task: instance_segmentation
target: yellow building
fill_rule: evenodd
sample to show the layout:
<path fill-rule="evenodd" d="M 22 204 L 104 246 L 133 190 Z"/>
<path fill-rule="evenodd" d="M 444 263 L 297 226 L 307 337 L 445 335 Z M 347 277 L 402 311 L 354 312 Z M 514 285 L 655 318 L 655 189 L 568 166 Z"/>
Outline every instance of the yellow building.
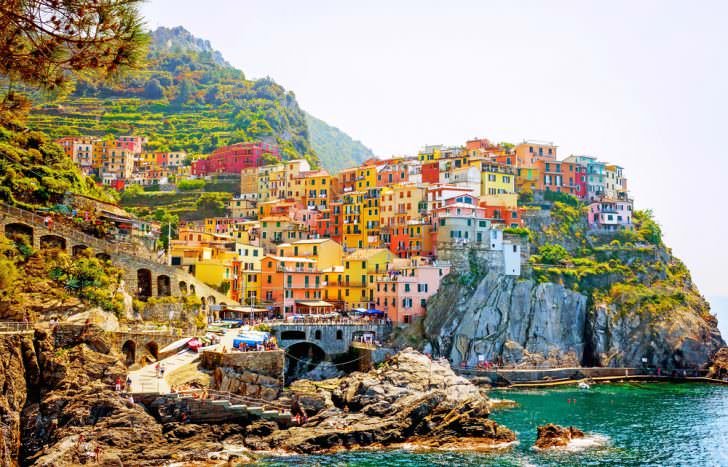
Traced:
<path fill-rule="evenodd" d="M 374 291 L 377 278 L 387 274 L 387 264 L 392 261 L 393 255 L 389 250 L 381 248 L 368 248 L 366 249 L 358 249 L 344 257 L 343 269 L 341 273 L 335 272 L 329 273 L 325 280 L 328 290 L 335 290 L 335 296 L 345 302 L 346 309 L 361 308 L 369 308 L 374 300 Z M 333 282 L 337 287 L 327 286 Z"/>
<path fill-rule="evenodd" d="M 512 168 L 506 165 L 483 163 L 481 169 L 481 186 L 480 195 L 493 195 L 511 193 L 515 193 L 515 175 Z"/>
<path fill-rule="evenodd" d="M 279 199 L 279 192 L 285 184 L 285 166 L 282 164 L 259 167 L 257 179 L 258 187 L 257 191 L 259 201 L 267 201 L 271 199 Z"/>
<path fill-rule="evenodd" d="M 228 295 L 236 301 L 249 304 L 255 304 L 261 296 L 261 259 L 264 257 L 263 248 L 253 245 L 240 243 L 236 243 L 235 249 L 237 257 L 233 264 L 233 276 L 230 282 L 230 287 Z"/>
<path fill-rule="evenodd" d="M 293 190 L 293 198 L 301 201 L 303 205 L 312 210 L 324 211 L 328 208 L 332 198 L 331 184 L 332 178 L 327 171 L 323 170 L 303 172 L 298 178 L 294 179 Z"/>
<path fill-rule="evenodd" d="M 293 257 L 300 257 L 314 259 L 318 269 L 324 269 L 342 264 L 343 256 L 343 249 L 340 244 L 330 239 L 324 238 L 319 239 L 305 239 L 290 243 L 278 244 L 277 251 L 278 256 Z"/>
<path fill-rule="evenodd" d="M 342 198 L 342 210 L 343 222 L 342 243 L 347 248 L 376 248 L 380 245 L 379 233 L 380 235 L 379 188 L 370 188 L 365 191 L 358 191 L 345 194 Z"/>

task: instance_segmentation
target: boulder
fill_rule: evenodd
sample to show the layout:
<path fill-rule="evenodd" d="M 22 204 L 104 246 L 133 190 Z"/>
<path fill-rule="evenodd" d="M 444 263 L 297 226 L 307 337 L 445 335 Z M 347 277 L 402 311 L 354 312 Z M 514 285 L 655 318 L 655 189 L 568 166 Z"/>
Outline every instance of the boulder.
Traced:
<path fill-rule="evenodd" d="M 584 438 L 584 433 L 580 430 L 574 427 L 564 427 L 553 424 L 548 424 L 537 427 L 537 439 L 534 445 L 535 448 L 541 449 L 545 449 L 561 447 L 566 447 L 573 439 Z"/>
<path fill-rule="evenodd" d="M 728 377 L 728 347 L 723 347 L 716 352 L 712 359 L 707 376 L 710 378 L 723 379 Z"/>

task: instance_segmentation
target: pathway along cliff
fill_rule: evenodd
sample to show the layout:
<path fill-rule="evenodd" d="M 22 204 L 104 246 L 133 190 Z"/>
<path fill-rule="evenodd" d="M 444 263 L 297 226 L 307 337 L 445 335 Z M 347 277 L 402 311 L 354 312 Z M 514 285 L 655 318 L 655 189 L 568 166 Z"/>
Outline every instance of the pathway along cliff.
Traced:
<path fill-rule="evenodd" d="M 38 329 L 33 336 L 0 335 L 0 350 L 6 355 L 0 368 L 0 407 L 2 430 L 2 464 L 42 466 L 72 465 L 89 461 L 98 447 L 102 464 L 136 466 L 159 465 L 170 462 L 204 462 L 213 457 L 221 461 L 230 457 L 253 458 L 260 452 L 314 453 L 373 446 L 395 446 L 400 443 L 414 443 L 422 446 L 476 449 L 493 449 L 516 440 L 513 432 L 489 419 L 489 400 L 480 389 L 454 374 L 446 362 L 438 362 L 411 350 L 402 351 L 377 370 L 319 382 L 299 381 L 291 389 L 307 412 L 308 420 L 303 426 L 288 427 L 262 420 L 247 424 L 200 425 L 158 422 L 141 404 L 134 404 L 113 389 L 114 380 L 126 374 L 122 356 L 112 353 L 102 333 L 91 332 L 79 337 L 78 341 L 64 348 L 55 347 L 52 336 Z"/>

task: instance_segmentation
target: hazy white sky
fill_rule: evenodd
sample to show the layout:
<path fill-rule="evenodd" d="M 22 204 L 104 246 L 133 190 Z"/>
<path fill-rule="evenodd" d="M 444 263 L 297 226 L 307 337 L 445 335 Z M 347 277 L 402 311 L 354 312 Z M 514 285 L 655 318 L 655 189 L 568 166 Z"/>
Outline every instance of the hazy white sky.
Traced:
<path fill-rule="evenodd" d="M 460 144 L 474 135 L 511 143 L 530 138 L 555 141 L 562 157 L 574 153 L 594 155 L 624 166 L 637 208 L 652 208 L 663 227 L 667 244 L 686 262 L 703 294 L 728 295 L 726 272 L 728 265 L 728 216 L 724 215 L 728 183 L 728 27 L 728 2 L 614 1 L 371 1 L 249 1 L 149 0 L 143 8 L 149 27 L 181 25 L 210 42 L 231 63 L 251 77 L 269 76 L 295 93 L 303 108 L 370 146 L 377 155 L 413 154 L 424 144 Z"/>

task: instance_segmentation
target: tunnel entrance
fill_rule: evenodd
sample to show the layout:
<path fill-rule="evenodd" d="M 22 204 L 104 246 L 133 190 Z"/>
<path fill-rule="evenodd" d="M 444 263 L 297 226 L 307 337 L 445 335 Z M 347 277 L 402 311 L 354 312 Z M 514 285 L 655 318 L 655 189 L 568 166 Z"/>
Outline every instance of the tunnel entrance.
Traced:
<path fill-rule="evenodd" d="M 140 299 L 145 300 L 152 296 L 152 275 L 150 269 L 139 269 L 137 272 L 137 276 L 138 296 Z"/>
<path fill-rule="evenodd" d="M 134 364 L 136 360 L 136 343 L 132 340 L 127 340 L 122 346 L 121 350 L 125 357 L 125 362 L 128 367 Z"/>
<path fill-rule="evenodd" d="M 323 349 L 317 345 L 309 342 L 300 342 L 290 346 L 286 350 L 286 371 L 285 375 L 287 384 L 296 379 L 305 373 L 312 370 L 321 362 L 325 360 L 326 355 Z"/>

